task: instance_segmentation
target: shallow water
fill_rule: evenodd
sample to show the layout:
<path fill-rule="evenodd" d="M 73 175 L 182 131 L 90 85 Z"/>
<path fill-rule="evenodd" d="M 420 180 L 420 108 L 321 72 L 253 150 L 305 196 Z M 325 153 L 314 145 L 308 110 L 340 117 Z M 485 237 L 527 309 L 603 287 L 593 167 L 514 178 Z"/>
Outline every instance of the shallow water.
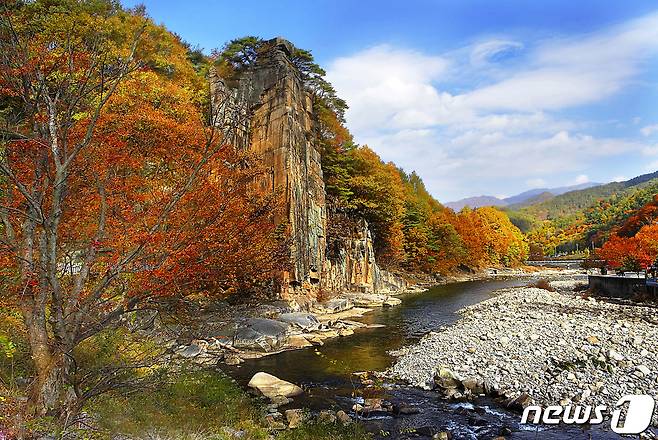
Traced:
<path fill-rule="evenodd" d="M 587 430 L 576 428 L 542 426 L 537 429 L 519 425 L 520 415 L 504 410 L 488 399 L 479 400 L 473 405 L 466 403 L 452 403 L 438 397 L 436 393 L 408 387 L 397 387 L 375 391 L 363 389 L 352 373 L 362 371 L 383 371 L 391 365 L 394 359 L 388 352 L 413 343 L 428 332 L 453 323 L 459 318 L 458 310 L 491 297 L 496 289 L 527 285 L 528 279 L 505 279 L 492 281 L 476 281 L 437 286 L 426 292 L 401 296 L 402 304 L 396 307 L 377 309 L 357 320 L 370 324 L 384 324 L 384 328 L 358 329 L 354 335 L 326 341 L 324 346 L 286 352 L 246 362 L 230 372 L 244 385 L 255 372 L 264 371 L 303 387 L 307 393 L 288 407 L 304 407 L 318 410 L 329 408 L 351 411 L 351 407 L 364 396 L 385 398 L 393 403 L 411 405 L 420 410 L 418 414 L 394 417 L 386 414 L 363 420 L 367 428 L 379 438 L 429 438 L 439 431 L 450 431 L 455 439 L 492 439 L 507 429 L 513 432 L 505 437 L 515 439 L 616 439 L 622 437 L 599 428 Z"/>

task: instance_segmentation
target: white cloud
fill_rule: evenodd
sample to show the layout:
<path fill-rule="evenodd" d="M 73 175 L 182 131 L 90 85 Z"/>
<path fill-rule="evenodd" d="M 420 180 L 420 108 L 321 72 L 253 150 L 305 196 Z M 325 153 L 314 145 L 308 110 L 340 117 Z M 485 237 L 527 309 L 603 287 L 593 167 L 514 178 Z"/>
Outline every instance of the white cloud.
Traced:
<path fill-rule="evenodd" d="M 641 149 L 641 154 L 645 156 L 657 156 L 658 154 L 658 144 L 650 146 L 646 146 Z"/>
<path fill-rule="evenodd" d="M 645 170 L 647 173 L 654 172 L 658 170 L 658 160 L 648 163 L 645 167 Z"/>
<path fill-rule="evenodd" d="M 658 124 L 652 124 L 654 125 L 649 125 L 642 128 L 640 131 L 644 136 L 649 136 L 654 133 L 658 132 Z"/>
<path fill-rule="evenodd" d="M 412 50 L 397 49 L 387 45 L 381 45 L 366 50 L 351 57 L 339 58 L 332 63 L 328 72 L 328 79 L 349 103 L 348 118 L 351 129 L 356 133 L 373 128 L 396 128 L 401 129 L 432 125 L 441 114 L 447 112 L 447 104 L 442 102 L 450 96 L 440 94 L 433 86 L 431 82 L 446 72 L 449 62 L 441 57 L 425 55 Z"/>
<path fill-rule="evenodd" d="M 511 74 L 509 78 L 467 94 L 463 97 L 468 105 L 479 108 L 525 111 L 557 109 L 590 103 L 611 95 L 627 84 L 637 72 L 641 61 L 658 52 L 658 14 L 653 14 L 646 17 L 632 21 L 609 31 L 591 35 L 585 38 L 548 41 L 542 44 L 526 69 Z"/>
<path fill-rule="evenodd" d="M 588 176 L 584 174 L 580 174 L 582 175 L 578 175 L 574 181 L 574 184 L 578 185 L 581 184 L 588 183 L 590 180 Z"/>
<path fill-rule="evenodd" d="M 471 49 L 470 58 L 471 64 L 479 67 L 487 64 L 493 61 L 498 56 L 523 49 L 524 45 L 517 41 L 497 39 L 486 41 L 476 45 Z"/>
<path fill-rule="evenodd" d="M 579 183 L 588 181 L 583 173 L 597 159 L 632 153 L 651 155 L 658 148 L 632 139 L 595 136 L 587 132 L 594 124 L 560 116 L 559 111 L 570 107 L 588 105 L 610 96 L 634 81 L 641 70 L 644 61 L 658 54 L 658 13 L 610 29 L 576 38 L 545 41 L 529 45 L 533 50 L 512 39 L 494 39 L 448 53 L 433 55 L 388 45 L 379 45 L 346 57 L 339 58 L 329 65 L 328 78 L 350 107 L 346 114 L 348 125 L 358 142 L 370 144 L 386 160 L 392 160 L 408 170 L 416 169 L 436 196 L 453 199 L 481 192 L 490 194 L 509 191 L 490 187 L 492 182 L 503 181 L 513 175 L 529 186 L 541 180 L 545 181 L 559 173 L 581 173 Z M 523 60 L 511 63 L 497 62 L 513 52 L 523 51 Z M 647 126 L 641 132 L 651 134 L 655 126 Z"/>

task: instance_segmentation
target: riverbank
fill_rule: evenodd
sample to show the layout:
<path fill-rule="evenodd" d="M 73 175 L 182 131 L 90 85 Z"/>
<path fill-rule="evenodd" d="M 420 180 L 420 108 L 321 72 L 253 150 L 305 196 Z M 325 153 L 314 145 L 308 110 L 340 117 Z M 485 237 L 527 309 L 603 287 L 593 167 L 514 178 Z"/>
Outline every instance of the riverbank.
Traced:
<path fill-rule="evenodd" d="M 613 406 L 620 397 L 627 394 L 648 394 L 658 398 L 658 320 L 656 307 L 629 303 L 614 303 L 583 297 L 583 292 L 574 292 L 577 280 L 561 279 L 550 282 L 555 291 L 532 287 L 506 289 L 496 292 L 496 297 L 460 310 L 461 319 L 453 325 L 428 334 L 416 345 L 393 352 L 398 358 L 389 371 L 389 375 L 424 389 L 437 388 L 450 398 L 459 399 L 484 393 L 502 396 L 515 406 L 522 407 L 531 404 L 546 405 L 567 405 L 572 403 Z"/>
<path fill-rule="evenodd" d="M 194 304 L 182 320 L 178 315 L 176 321 L 185 322 L 185 326 L 173 326 L 175 334 L 161 332 L 160 339 L 165 343 L 172 344 L 172 348 L 179 356 L 207 366 L 220 362 L 230 365 L 237 365 L 247 360 L 313 346 L 322 346 L 328 340 L 352 335 L 356 331 L 373 327 L 357 320 L 377 308 L 398 306 L 401 301 L 400 296 L 426 291 L 429 287 L 462 282 L 524 277 L 550 276 L 565 272 L 554 269 L 538 269 L 531 266 L 513 269 L 491 269 L 479 272 L 466 272 L 433 278 L 408 275 L 409 287 L 405 290 L 376 293 L 341 293 L 327 300 L 315 303 L 305 303 L 301 305 L 294 301 L 274 301 L 232 305 L 220 302 Z M 160 328 L 167 330 L 172 328 L 170 322 Z"/>

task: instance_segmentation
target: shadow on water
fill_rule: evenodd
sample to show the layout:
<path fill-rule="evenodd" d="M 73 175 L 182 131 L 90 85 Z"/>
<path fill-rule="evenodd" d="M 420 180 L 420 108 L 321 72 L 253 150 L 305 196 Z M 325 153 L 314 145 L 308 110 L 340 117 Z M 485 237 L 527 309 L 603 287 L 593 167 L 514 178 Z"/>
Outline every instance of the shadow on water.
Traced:
<path fill-rule="evenodd" d="M 469 403 L 452 403 L 438 397 L 437 393 L 404 386 L 386 386 L 375 390 L 362 388 L 352 373 L 363 371 L 383 371 L 392 365 L 393 358 L 388 352 L 415 342 L 427 333 L 454 322 L 459 318 L 457 310 L 492 297 L 494 290 L 527 285 L 528 279 L 504 279 L 492 281 L 474 281 L 437 286 L 426 292 L 401 296 L 402 304 L 396 307 L 376 309 L 358 320 L 370 324 L 381 324 L 386 327 L 357 330 L 354 335 L 326 341 L 324 346 L 286 352 L 253 360 L 231 369 L 231 374 L 245 386 L 254 372 L 265 371 L 282 379 L 301 385 L 306 391 L 303 397 L 297 398 L 289 407 L 304 407 L 316 410 L 331 408 L 351 412 L 352 406 L 365 396 L 384 398 L 396 404 L 414 406 L 420 413 L 396 417 L 384 415 L 363 420 L 367 428 L 379 438 L 430 438 L 437 432 L 450 431 L 455 439 L 491 439 L 504 433 L 508 439 L 616 439 L 620 437 L 613 433 L 597 429 L 584 431 L 577 428 L 541 426 L 539 430 L 519 425 L 520 415 L 502 409 L 488 399 L 479 400 L 473 405 Z"/>

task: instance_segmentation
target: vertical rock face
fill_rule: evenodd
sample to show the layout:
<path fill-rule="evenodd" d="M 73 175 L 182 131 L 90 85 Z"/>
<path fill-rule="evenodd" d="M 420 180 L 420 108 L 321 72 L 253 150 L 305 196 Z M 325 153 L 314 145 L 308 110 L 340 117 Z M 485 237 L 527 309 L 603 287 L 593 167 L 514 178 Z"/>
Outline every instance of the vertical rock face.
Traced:
<path fill-rule="evenodd" d="M 382 275 L 375 262 L 370 234 L 364 221 L 362 232 L 346 242 L 338 260 L 332 261 L 326 258 L 326 244 L 327 224 L 325 196 L 320 153 L 315 141 L 311 100 L 305 89 L 299 72 L 290 60 L 292 46 L 285 40 L 277 38 L 266 42 L 267 47 L 255 64 L 240 75 L 237 85 L 230 87 L 217 75 L 211 74 L 212 104 L 216 114 L 216 124 L 226 130 L 226 138 L 235 145 L 253 151 L 270 170 L 269 176 L 260 180 L 257 185 L 261 191 L 285 191 L 286 217 L 275 219 L 278 224 L 285 224 L 290 244 L 290 269 L 283 274 L 282 295 L 286 296 L 304 294 L 315 300 L 321 288 L 336 291 L 348 291 L 352 290 L 377 291 Z"/>
<path fill-rule="evenodd" d="M 407 284 L 405 280 L 382 269 L 376 263 L 371 233 L 365 220 L 359 219 L 349 233 L 349 237 L 342 242 L 340 247 L 331 255 L 326 258 L 322 273 L 322 281 L 321 286 L 323 290 L 333 292 L 347 292 L 380 293 L 401 291 L 407 289 Z"/>

